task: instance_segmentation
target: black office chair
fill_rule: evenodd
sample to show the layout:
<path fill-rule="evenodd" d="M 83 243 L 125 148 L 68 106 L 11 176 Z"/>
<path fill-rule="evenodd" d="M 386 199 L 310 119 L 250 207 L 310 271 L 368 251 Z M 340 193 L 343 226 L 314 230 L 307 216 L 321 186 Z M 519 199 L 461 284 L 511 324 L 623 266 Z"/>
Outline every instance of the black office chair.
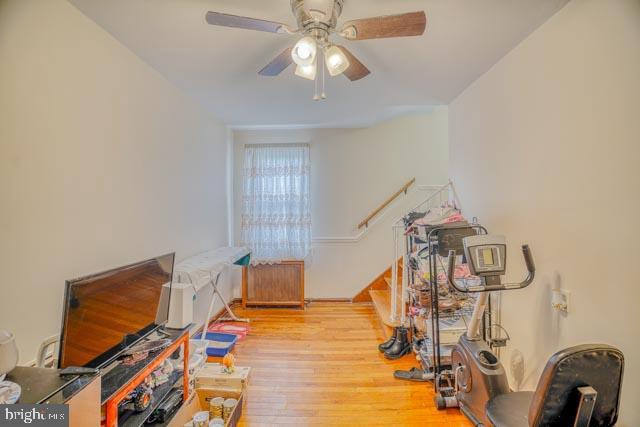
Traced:
<path fill-rule="evenodd" d="M 624 358 L 621 351 L 611 346 L 602 344 L 589 344 L 572 347 L 555 353 L 549 360 L 540 378 L 535 392 L 514 392 L 496 396 L 487 403 L 486 410 L 487 417 L 497 427 L 555 427 L 574 426 L 578 427 L 613 426 L 618 418 L 620 396 L 624 365 Z"/>

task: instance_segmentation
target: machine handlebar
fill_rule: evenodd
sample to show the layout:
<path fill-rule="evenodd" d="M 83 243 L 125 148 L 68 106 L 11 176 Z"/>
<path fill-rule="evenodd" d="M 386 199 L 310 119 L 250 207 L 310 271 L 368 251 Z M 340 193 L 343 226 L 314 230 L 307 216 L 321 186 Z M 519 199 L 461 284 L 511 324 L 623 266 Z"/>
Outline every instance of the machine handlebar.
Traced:
<path fill-rule="evenodd" d="M 522 289 L 525 288 L 533 282 L 535 275 L 535 264 L 530 249 L 528 245 L 522 245 L 522 251 L 528 273 L 526 278 L 522 282 L 501 284 L 497 285 L 483 285 L 485 284 L 463 288 L 459 287 L 455 281 L 454 275 L 456 254 L 455 250 L 450 250 L 448 256 L 447 283 L 457 291 L 465 293 L 476 292 L 483 292 Z"/>
<path fill-rule="evenodd" d="M 527 269 L 528 272 L 532 277 L 535 273 L 535 266 L 533 258 L 529 246 L 525 244 L 525 245 L 522 246 L 522 251 Z"/>

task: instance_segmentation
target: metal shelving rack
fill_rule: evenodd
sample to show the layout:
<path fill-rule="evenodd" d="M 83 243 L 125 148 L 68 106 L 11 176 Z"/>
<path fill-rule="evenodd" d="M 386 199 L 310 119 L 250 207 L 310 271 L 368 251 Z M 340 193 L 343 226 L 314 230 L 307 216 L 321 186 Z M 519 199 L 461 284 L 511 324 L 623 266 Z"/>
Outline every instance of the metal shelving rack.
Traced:
<path fill-rule="evenodd" d="M 477 223 L 467 224 L 466 222 L 435 226 L 417 225 L 425 228 L 426 241 L 416 239 L 413 233 L 407 235 L 407 259 L 414 258 L 405 264 L 405 274 L 408 281 L 409 305 L 419 310 L 428 310 L 424 328 L 419 328 L 415 321 L 415 316 L 409 316 L 410 325 L 413 335 L 414 351 L 418 357 L 424 371 L 431 374 L 437 392 L 440 388 L 443 382 L 449 385 L 453 382 L 453 374 L 449 357 L 453 347 L 452 343 L 441 343 L 441 330 L 457 323 L 461 334 L 472 314 L 476 296 L 457 292 L 449 288 L 447 282 L 438 279 L 439 265 L 443 267 L 439 271 L 445 271 L 443 261 L 449 250 L 454 250 L 459 254 L 463 253 L 462 238 L 468 236 L 478 234 L 486 234 L 486 229 Z M 491 309 L 490 302 L 483 319 L 482 331 L 484 340 L 491 342 Z M 456 307 L 449 310 L 440 310 L 440 292 L 447 293 L 450 299 L 456 301 Z M 418 277 L 419 259 L 426 260 L 428 267 L 428 279 Z M 420 292 L 428 292 L 429 306 L 425 307 L 420 301 Z"/>

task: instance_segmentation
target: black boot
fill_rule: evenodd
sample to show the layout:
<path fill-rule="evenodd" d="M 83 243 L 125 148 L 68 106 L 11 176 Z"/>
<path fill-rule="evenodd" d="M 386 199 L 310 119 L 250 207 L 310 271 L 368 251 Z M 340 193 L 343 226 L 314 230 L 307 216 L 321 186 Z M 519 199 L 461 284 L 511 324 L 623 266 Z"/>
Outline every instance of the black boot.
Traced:
<path fill-rule="evenodd" d="M 408 333 L 407 328 L 403 327 L 397 327 L 398 332 L 395 340 L 391 347 L 384 352 L 384 356 L 388 359 L 393 360 L 397 359 L 407 354 L 411 351 L 411 347 L 408 338 Z"/>
<path fill-rule="evenodd" d="M 379 351 L 383 353 L 391 347 L 397 338 L 398 333 L 398 329 L 396 326 L 393 331 L 391 337 L 386 341 L 382 343 L 378 346 Z"/>

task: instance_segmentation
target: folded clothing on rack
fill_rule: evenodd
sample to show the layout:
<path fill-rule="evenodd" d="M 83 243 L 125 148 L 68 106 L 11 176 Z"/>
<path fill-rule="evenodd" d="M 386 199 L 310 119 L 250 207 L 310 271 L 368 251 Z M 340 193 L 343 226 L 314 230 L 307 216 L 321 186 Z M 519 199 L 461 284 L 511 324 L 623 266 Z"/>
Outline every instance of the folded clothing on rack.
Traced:
<path fill-rule="evenodd" d="M 425 213 L 413 212 L 404 217 L 405 224 L 408 226 L 427 225 L 440 225 L 459 221 L 463 219 L 460 210 L 455 207 L 447 205 L 440 207 L 432 207 Z"/>
<path fill-rule="evenodd" d="M 470 270 L 468 264 L 456 264 L 454 271 L 454 279 L 466 279 L 471 278 L 476 276 L 471 275 Z M 444 271 L 440 271 L 437 276 L 438 280 L 442 282 L 447 282 L 447 275 Z"/>
<path fill-rule="evenodd" d="M 471 286 L 479 284 L 480 278 L 471 274 L 467 263 L 462 263 L 462 257 L 458 255 L 454 272 L 454 279 L 463 286 Z M 429 257 L 426 258 L 418 257 L 412 254 L 409 260 L 417 260 L 413 262 L 418 264 L 417 273 L 423 284 L 431 284 L 431 275 L 429 267 Z M 439 284 L 448 287 L 447 276 L 447 259 L 438 255 L 437 270 L 437 280 Z"/>
<path fill-rule="evenodd" d="M 403 217 L 403 221 L 405 225 L 405 226 L 409 226 L 415 221 L 418 219 L 422 218 L 428 213 L 426 212 L 411 212 L 409 213 Z"/>
<path fill-rule="evenodd" d="M 421 218 L 415 220 L 411 225 L 439 225 L 452 223 L 462 221 L 464 220 L 464 218 L 459 210 L 453 207 L 444 207 L 440 208 L 434 208 L 430 209 L 426 215 Z"/>
<path fill-rule="evenodd" d="M 457 208 L 446 206 L 448 207 L 433 208 L 423 217 L 415 220 L 411 225 L 407 226 L 405 231 L 405 235 L 414 235 L 414 243 L 428 243 L 429 233 L 433 227 L 441 226 L 449 224 L 463 225 L 467 223 L 464 217 Z"/>

